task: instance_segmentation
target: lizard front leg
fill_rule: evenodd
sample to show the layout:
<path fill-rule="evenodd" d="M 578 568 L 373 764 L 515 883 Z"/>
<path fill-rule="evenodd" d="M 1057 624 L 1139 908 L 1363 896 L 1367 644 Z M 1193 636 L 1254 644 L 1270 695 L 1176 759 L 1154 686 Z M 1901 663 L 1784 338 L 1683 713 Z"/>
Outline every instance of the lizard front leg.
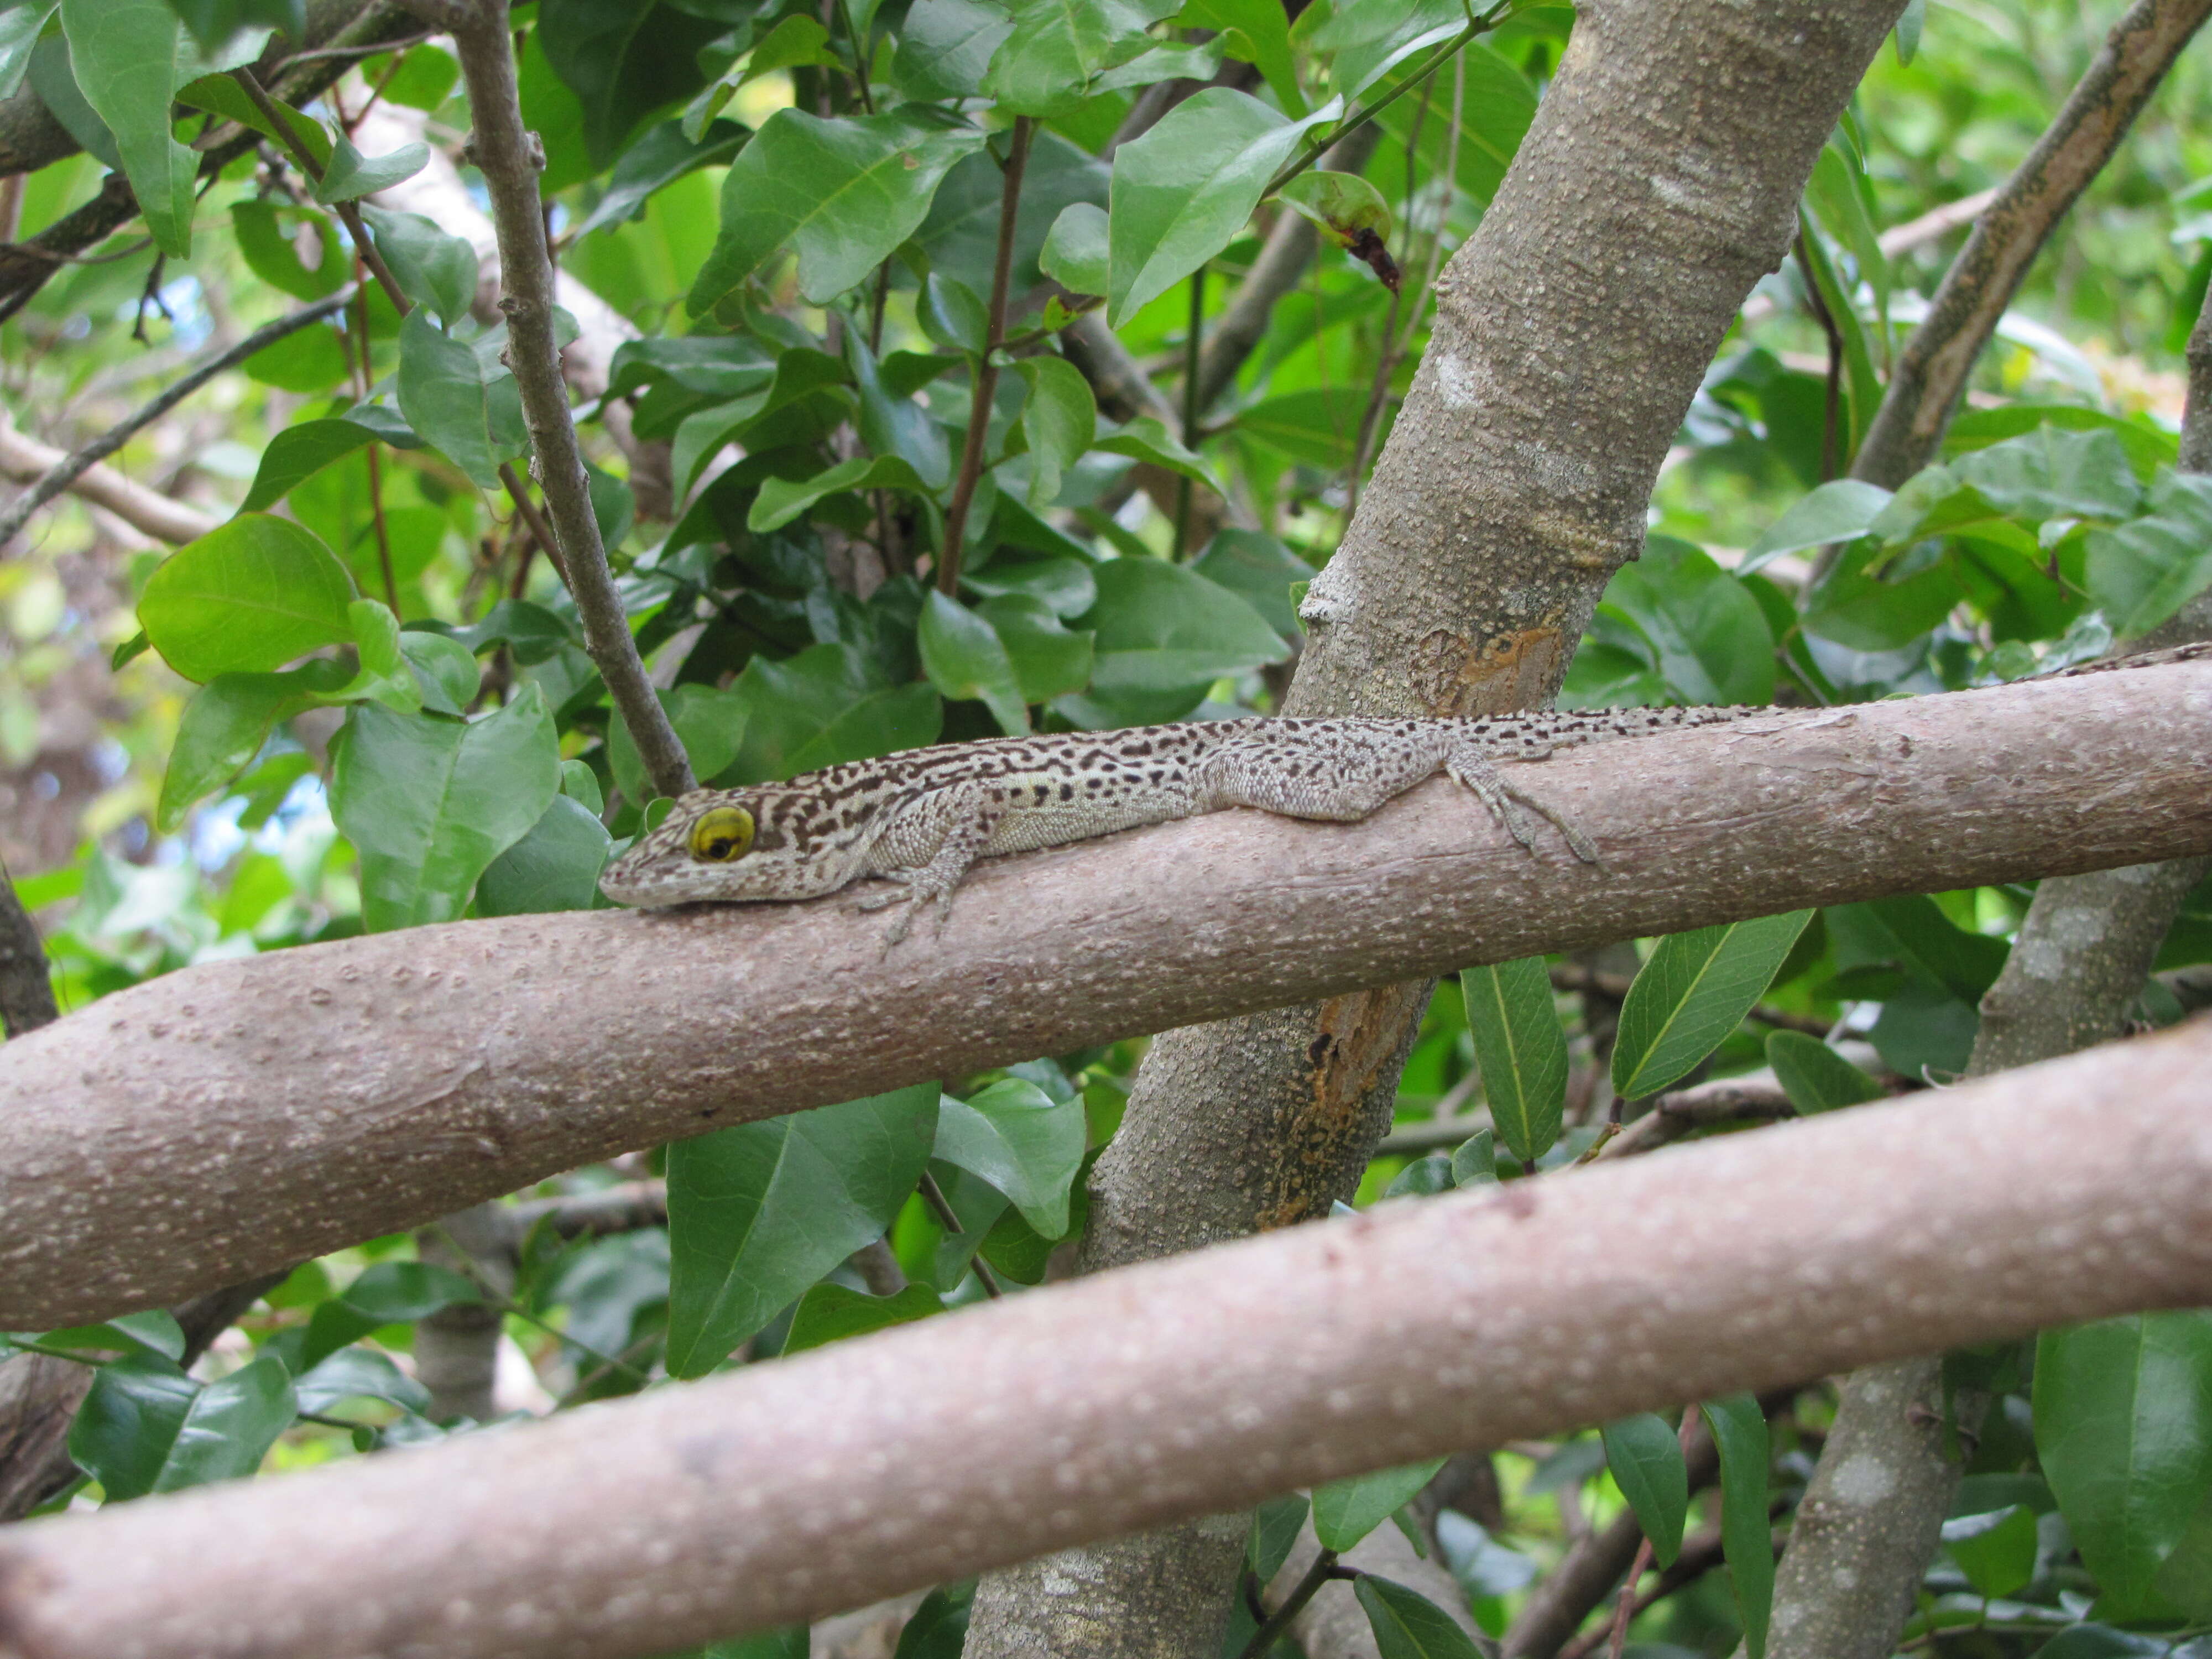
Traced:
<path fill-rule="evenodd" d="M 1508 781 L 1477 742 L 1463 741 L 1455 744 L 1446 758 L 1445 770 L 1477 796 L 1513 838 L 1525 849 L 1534 852 L 1534 834 L 1520 808 L 1524 805 L 1553 824 L 1578 860 L 1587 864 L 1603 866 L 1596 848 L 1585 834 L 1547 805 Z M 1551 747 L 1547 744 L 1541 753 L 1548 755 Z"/>
<path fill-rule="evenodd" d="M 872 909 L 906 901 L 908 904 L 885 934 L 885 950 L 902 941 L 910 931 L 917 908 L 933 900 L 937 908 L 937 930 L 942 932 L 954 890 L 979 856 L 1010 804 L 1004 792 L 984 783 L 969 783 L 930 793 L 898 807 L 871 856 L 872 873 L 904 884 L 906 891 L 862 901 L 860 908 Z"/>

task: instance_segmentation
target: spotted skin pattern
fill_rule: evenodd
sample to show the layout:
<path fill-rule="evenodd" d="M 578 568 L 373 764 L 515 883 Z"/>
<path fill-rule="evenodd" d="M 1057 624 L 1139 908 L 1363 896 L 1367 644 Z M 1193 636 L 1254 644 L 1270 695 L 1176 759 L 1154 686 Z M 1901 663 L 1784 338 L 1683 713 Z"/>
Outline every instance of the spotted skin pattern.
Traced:
<path fill-rule="evenodd" d="M 897 943 L 923 902 L 936 903 L 940 928 L 953 892 L 976 859 L 1074 842 L 1124 830 L 1240 806 L 1305 819 L 1355 822 L 1441 770 L 1469 788 L 1523 848 L 1534 846 L 1526 807 L 1553 823 L 1578 858 L 1595 864 L 1598 854 L 1581 833 L 1505 779 L 1496 762 L 1540 760 L 1556 750 L 1684 727 L 1733 722 L 1771 710 L 1739 707 L 1607 709 L 1463 720 L 1259 719 L 997 739 L 933 747 L 832 767 L 778 784 L 690 793 L 679 799 L 664 823 L 608 868 L 601 889 L 617 902 L 649 907 L 697 902 L 793 901 L 829 895 L 866 877 L 900 884 L 904 890 L 864 899 L 863 909 L 914 901 L 890 928 L 887 943 Z M 691 830 L 705 814 L 732 807 L 751 815 L 753 841 L 740 856 L 721 862 L 694 854 Z"/>

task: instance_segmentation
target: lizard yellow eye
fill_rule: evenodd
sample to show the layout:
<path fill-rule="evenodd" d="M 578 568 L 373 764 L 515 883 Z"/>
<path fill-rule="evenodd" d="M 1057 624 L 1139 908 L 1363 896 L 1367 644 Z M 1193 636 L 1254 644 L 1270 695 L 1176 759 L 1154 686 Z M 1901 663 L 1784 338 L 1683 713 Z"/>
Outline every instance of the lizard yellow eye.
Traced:
<path fill-rule="evenodd" d="M 750 813 L 741 808 L 720 807 L 704 813 L 690 828 L 688 844 L 694 858 L 699 861 L 731 862 L 742 856 L 751 846 L 755 834 L 755 822 Z"/>

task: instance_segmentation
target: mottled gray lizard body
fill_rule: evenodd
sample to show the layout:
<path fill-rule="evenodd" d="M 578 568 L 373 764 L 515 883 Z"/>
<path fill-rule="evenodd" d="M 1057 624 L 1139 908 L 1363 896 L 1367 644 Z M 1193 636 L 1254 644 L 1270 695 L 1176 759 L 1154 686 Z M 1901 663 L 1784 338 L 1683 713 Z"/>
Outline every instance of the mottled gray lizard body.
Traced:
<path fill-rule="evenodd" d="M 831 893 L 867 876 L 905 885 L 863 906 L 934 900 L 941 920 L 954 890 L 975 859 L 1077 842 L 1135 827 L 1243 805 L 1304 819 L 1354 821 L 1441 770 L 1468 787 L 1523 847 L 1534 846 L 1523 805 L 1555 824 L 1578 858 L 1597 861 L 1588 839 L 1505 779 L 1495 762 L 1539 760 L 1558 749 L 1690 726 L 1730 722 L 1769 710 L 1747 708 L 1664 708 L 1541 713 L 1484 719 L 1259 719 L 995 739 L 929 748 L 830 768 L 776 784 L 692 793 L 607 871 L 600 884 L 609 897 L 633 905 L 805 899 Z M 893 943 L 906 933 L 911 909 L 890 930 Z"/>

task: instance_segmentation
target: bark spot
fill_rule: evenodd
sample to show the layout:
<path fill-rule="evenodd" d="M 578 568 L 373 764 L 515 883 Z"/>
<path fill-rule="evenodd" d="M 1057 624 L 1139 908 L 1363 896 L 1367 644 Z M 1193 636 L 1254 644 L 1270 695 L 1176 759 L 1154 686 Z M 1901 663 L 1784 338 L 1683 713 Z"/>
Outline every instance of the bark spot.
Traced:
<path fill-rule="evenodd" d="M 1267 1183 L 1270 1189 L 1255 1216 L 1259 1231 L 1291 1224 L 1326 1213 L 1332 1200 L 1347 1195 L 1382 1124 L 1370 1121 L 1370 1097 L 1386 1077 L 1391 1077 L 1407 1033 L 1426 1005 L 1430 982 L 1418 981 L 1328 1000 L 1318 1006 L 1318 1032 L 1305 1048 L 1310 1077 L 1289 1117 L 1273 1139 L 1279 1150 Z"/>
<path fill-rule="evenodd" d="M 1548 623 L 1496 635 L 1478 646 L 1464 635 L 1442 629 L 1431 631 L 1413 647 L 1408 663 L 1413 687 L 1426 708 L 1437 716 L 1492 716 L 1540 705 L 1552 694 L 1570 645 L 1559 624 Z"/>

